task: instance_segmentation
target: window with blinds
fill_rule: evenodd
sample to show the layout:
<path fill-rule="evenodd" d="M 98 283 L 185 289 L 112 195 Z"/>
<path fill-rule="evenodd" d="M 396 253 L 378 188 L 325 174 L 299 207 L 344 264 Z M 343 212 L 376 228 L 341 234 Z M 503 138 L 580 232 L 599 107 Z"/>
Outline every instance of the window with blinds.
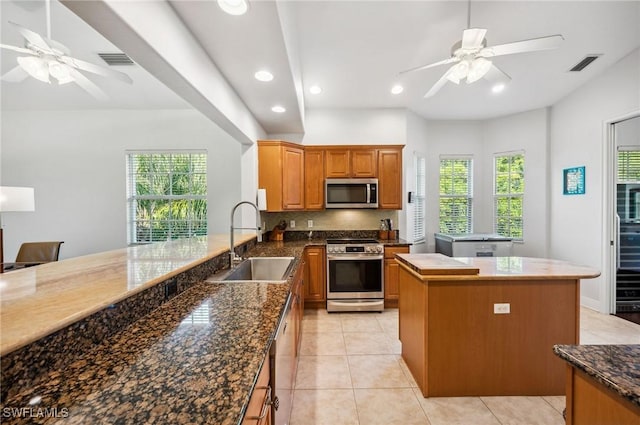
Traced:
<path fill-rule="evenodd" d="M 207 151 L 127 151 L 127 196 L 128 238 L 130 244 L 141 244 L 175 239 L 207 234 Z"/>
<path fill-rule="evenodd" d="M 622 147 L 618 147 L 617 164 L 617 183 L 636 183 L 640 182 L 640 151 L 637 146 L 628 148 Z"/>
<path fill-rule="evenodd" d="M 440 157 L 439 184 L 439 232 L 449 234 L 462 234 L 471 233 L 472 229 L 473 202 L 472 161 L 472 157 Z"/>
<path fill-rule="evenodd" d="M 511 237 L 515 240 L 523 240 L 523 209 L 524 187 L 524 153 L 520 152 L 505 154 L 499 154 L 494 157 L 494 232 L 504 236 Z"/>
<path fill-rule="evenodd" d="M 421 154 L 415 152 L 414 159 L 415 181 L 415 190 L 413 202 L 414 209 L 413 243 L 421 243 L 425 242 L 425 218 L 426 196 L 426 158 Z"/>

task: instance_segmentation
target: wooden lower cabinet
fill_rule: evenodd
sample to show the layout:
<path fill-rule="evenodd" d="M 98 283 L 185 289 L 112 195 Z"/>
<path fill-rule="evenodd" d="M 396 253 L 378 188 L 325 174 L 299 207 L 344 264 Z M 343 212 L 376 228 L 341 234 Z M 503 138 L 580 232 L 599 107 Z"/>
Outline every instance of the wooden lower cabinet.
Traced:
<path fill-rule="evenodd" d="M 566 425 L 640 425 L 640 407 L 632 403 L 582 371 L 575 368 L 567 364 L 566 409 Z"/>
<path fill-rule="evenodd" d="M 399 290 L 399 266 L 395 259 L 395 253 L 409 253 L 409 246 L 386 246 L 384 252 L 384 300 L 385 308 L 393 308 L 398 306 Z"/>
<path fill-rule="evenodd" d="M 241 425 L 271 425 L 272 421 L 271 412 L 271 397 L 272 393 L 270 385 L 270 362 L 268 356 L 263 362 L 262 368 L 252 394 Z"/>
<path fill-rule="evenodd" d="M 326 308 L 326 255 L 324 246 L 310 246 L 305 248 L 304 257 L 305 266 L 304 289 L 304 302 L 308 308 Z"/>
<path fill-rule="evenodd" d="M 296 357 L 299 356 L 302 333 L 302 321 L 304 313 L 304 289 L 305 261 L 303 260 L 298 269 L 294 278 L 292 289 L 292 303 L 294 327 L 295 339 L 295 349 Z"/>

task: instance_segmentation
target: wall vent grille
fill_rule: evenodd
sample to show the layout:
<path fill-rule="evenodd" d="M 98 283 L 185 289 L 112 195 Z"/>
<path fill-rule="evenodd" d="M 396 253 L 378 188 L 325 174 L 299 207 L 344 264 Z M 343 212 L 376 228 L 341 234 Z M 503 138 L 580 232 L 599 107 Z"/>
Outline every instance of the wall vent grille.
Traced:
<path fill-rule="evenodd" d="M 98 57 L 99 56 L 110 66 L 117 66 L 134 65 L 134 63 L 126 54 L 122 53 L 98 53 Z"/>
<path fill-rule="evenodd" d="M 599 54 L 595 54 L 591 55 L 588 55 L 573 67 L 569 70 L 572 72 L 579 72 L 583 70 L 594 61 L 602 55 Z"/>

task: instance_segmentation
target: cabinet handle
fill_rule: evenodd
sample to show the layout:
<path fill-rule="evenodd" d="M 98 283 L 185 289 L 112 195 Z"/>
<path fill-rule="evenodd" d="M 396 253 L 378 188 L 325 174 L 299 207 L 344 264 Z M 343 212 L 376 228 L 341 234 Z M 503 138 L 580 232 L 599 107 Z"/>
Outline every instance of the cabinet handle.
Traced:
<path fill-rule="evenodd" d="M 272 392 L 271 386 L 263 387 L 265 386 L 258 386 L 260 387 L 256 387 L 256 389 L 265 389 L 267 390 L 263 404 L 263 405 L 260 416 L 250 416 L 245 419 L 251 420 L 255 420 L 259 421 L 263 419 L 268 413 L 268 408 L 270 407 L 271 403 L 271 390 Z"/>

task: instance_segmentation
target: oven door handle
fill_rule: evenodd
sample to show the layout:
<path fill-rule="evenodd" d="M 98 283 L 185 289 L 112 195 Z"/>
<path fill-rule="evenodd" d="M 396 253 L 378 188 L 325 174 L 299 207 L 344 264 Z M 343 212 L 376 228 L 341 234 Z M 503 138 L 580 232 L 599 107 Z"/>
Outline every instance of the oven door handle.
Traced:
<path fill-rule="evenodd" d="M 327 258 L 328 261 L 332 260 L 335 261 L 343 261 L 364 260 L 362 259 L 369 260 L 381 260 L 384 258 L 383 255 L 342 255 L 336 256 L 332 255 L 328 255 Z"/>

